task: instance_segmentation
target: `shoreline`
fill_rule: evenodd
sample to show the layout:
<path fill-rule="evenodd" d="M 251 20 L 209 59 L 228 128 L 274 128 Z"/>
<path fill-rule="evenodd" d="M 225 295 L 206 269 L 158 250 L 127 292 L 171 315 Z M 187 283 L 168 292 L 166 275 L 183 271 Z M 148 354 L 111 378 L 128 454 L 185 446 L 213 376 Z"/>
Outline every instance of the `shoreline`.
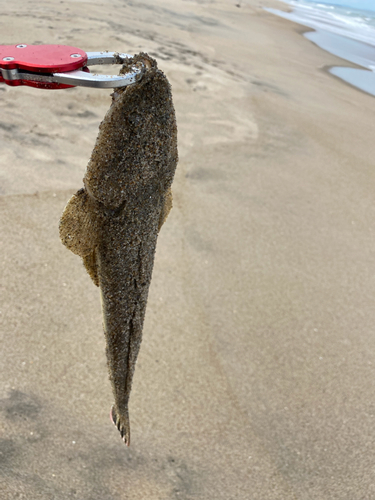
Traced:
<path fill-rule="evenodd" d="M 331 70 L 335 68 L 352 69 L 356 69 L 358 68 L 353 68 L 349 66 L 345 67 L 344 67 L 328 65 L 327 66 L 323 66 L 321 69 L 324 73 L 332 77 L 338 81 L 342 84 L 346 85 L 354 90 L 358 91 L 364 94 L 364 95 L 368 95 L 372 93 L 361 89 L 359 86 L 351 84 L 350 82 L 338 76 L 331 72 Z"/>
<path fill-rule="evenodd" d="M 346 62 L 352 63 L 357 67 L 356 71 L 352 71 L 351 66 L 338 66 L 332 67 L 329 73 L 346 83 L 357 89 L 370 95 L 375 96 L 375 73 L 371 70 L 375 69 L 375 46 L 369 45 L 365 42 L 351 37 L 349 32 L 347 37 L 343 34 L 333 33 L 323 27 L 316 27 L 309 19 L 297 14 L 299 9 L 292 5 L 287 4 L 293 10 L 286 12 L 271 8 L 265 8 L 266 11 L 299 25 L 308 28 L 308 31 L 303 32 L 303 36 L 311 42 L 323 50 L 342 59 Z"/>

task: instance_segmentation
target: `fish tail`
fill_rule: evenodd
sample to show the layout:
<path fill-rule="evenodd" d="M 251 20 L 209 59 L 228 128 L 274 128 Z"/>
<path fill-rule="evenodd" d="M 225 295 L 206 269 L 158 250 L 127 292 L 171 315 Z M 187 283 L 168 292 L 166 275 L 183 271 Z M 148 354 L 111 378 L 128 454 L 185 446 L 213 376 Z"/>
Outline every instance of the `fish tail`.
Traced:
<path fill-rule="evenodd" d="M 118 429 L 120 433 L 123 440 L 127 446 L 130 446 L 130 426 L 129 415 L 127 410 L 120 413 L 116 408 L 114 404 L 111 409 L 110 416 L 112 422 Z"/>

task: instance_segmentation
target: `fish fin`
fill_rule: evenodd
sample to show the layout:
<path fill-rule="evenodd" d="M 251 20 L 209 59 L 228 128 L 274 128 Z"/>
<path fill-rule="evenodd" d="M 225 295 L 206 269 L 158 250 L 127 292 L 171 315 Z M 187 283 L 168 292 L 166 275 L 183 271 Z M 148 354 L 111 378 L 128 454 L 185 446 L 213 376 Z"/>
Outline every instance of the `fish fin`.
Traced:
<path fill-rule="evenodd" d="M 91 253 L 82 257 L 85 268 L 95 285 L 99 287 L 98 265 L 97 265 L 95 248 Z"/>
<path fill-rule="evenodd" d="M 96 232 L 90 216 L 89 203 L 89 197 L 85 189 L 81 189 L 71 198 L 65 208 L 61 218 L 59 228 L 61 241 L 66 247 L 74 253 L 84 257 L 92 253 L 95 247 L 95 242 Z"/>
<path fill-rule="evenodd" d="M 166 220 L 172 208 L 173 204 L 173 198 L 171 188 L 169 188 L 166 193 L 164 197 L 164 201 L 163 206 L 161 210 L 159 221 L 158 231 L 159 231 Z"/>
<path fill-rule="evenodd" d="M 118 429 L 120 433 L 123 440 L 127 446 L 130 446 L 130 425 L 128 411 L 126 410 L 121 416 L 113 404 L 110 414 L 110 417 L 113 423 Z"/>

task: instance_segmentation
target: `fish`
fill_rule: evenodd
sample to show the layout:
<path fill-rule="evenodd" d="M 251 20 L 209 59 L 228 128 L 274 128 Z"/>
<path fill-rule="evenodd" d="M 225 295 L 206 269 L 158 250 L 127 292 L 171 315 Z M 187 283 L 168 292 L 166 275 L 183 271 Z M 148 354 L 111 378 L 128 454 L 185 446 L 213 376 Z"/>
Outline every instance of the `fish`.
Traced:
<path fill-rule="evenodd" d="M 68 202 L 61 217 L 59 227 L 61 241 L 70 250 L 81 257 L 84 265 L 94 284 L 100 288 L 108 370 L 114 398 L 111 414 L 112 421 L 117 427 L 124 442 L 130 446 L 129 400 L 135 367 L 140 347 L 149 289 L 151 281 L 158 234 L 172 207 L 172 195 L 171 188 L 178 160 L 177 141 L 177 127 L 170 83 L 163 72 L 157 67 L 157 62 L 146 53 L 140 53 L 132 58 L 124 59 L 120 75 L 132 71 L 134 67 L 142 68 L 142 77 L 137 83 L 114 90 L 111 105 L 99 127 L 99 132 L 83 181 L 83 186 Z"/>

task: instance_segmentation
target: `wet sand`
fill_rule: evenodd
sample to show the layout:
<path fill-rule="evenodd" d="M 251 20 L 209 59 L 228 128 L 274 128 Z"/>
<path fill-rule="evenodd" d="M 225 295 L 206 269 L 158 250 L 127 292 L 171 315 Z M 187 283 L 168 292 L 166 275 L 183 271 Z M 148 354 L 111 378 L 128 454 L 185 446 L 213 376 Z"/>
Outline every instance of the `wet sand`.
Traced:
<path fill-rule="evenodd" d="M 109 419 L 112 396 L 107 373 L 99 294 L 78 259 L 60 244 L 57 222 L 68 199 L 80 186 L 100 122 L 110 104 L 110 91 L 79 89 L 53 91 L 0 86 L 0 223 L 1 301 L 0 330 L 2 350 L 0 365 L 0 500 L 24 498 L 98 500 L 231 499 L 366 500 L 375 496 L 375 342 L 374 125 L 375 99 L 331 76 L 324 68 L 343 64 L 338 57 L 328 54 L 301 36 L 303 28 L 264 11 L 261 7 L 285 8 L 275 0 L 233 2 L 215 1 L 99 2 L 21 2 L 3 5 L 2 43 L 65 43 L 90 51 L 105 49 L 133 53 L 145 50 L 155 57 L 171 83 L 178 122 L 180 159 L 173 187 L 175 205 L 159 236 L 143 337 L 130 403 L 132 445 L 127 449 Z"/>

